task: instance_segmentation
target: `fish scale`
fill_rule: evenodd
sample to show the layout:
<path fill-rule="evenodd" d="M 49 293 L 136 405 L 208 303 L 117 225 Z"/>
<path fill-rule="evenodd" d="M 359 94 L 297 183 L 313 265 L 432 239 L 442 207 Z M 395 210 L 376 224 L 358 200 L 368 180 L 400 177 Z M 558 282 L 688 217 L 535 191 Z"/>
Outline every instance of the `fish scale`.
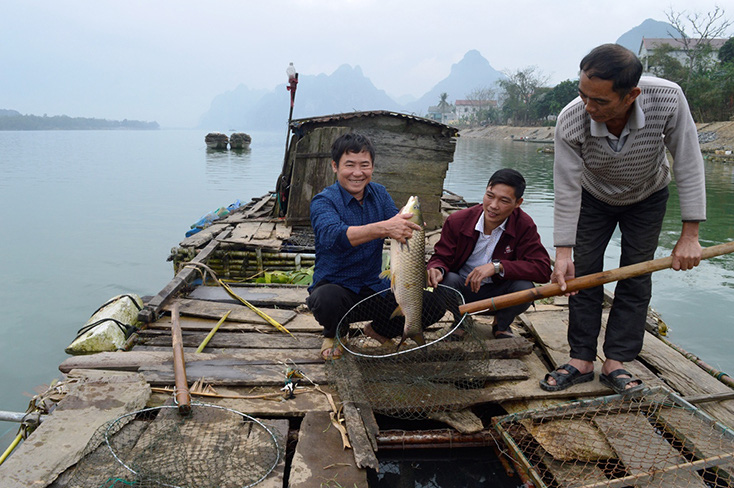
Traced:
<path fill-rule="evenodd" d="M 390 249 L 390 266 L 391 285 L 398 307 L 392 315 L 405 315 L 405 323 L 402 337 L 398 347 L 408 338 L 412 339 L 418 344 L 422 346 L 425 342 L 422 325 L 423 297 L 423 291 L 426 285 L 425 242 L 425 234 L 423 218 L 418 196 L 411 196 L 405 206 L 401 209 L 400 213 L 412 213 L 413 215 L 409 220 L 421 226 L 421 230 L 414 230 L 412 235 L 404 244 L 391 238 Z"/>

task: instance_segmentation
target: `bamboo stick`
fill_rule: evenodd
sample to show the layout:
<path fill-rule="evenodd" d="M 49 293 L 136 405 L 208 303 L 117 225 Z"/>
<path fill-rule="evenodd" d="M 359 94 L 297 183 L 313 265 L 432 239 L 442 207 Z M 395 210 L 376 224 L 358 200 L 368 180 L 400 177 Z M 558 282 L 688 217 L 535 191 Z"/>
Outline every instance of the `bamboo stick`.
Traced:
<path fill-rule="evenodd" d="M 221 325 L 226 319 L 233 310 L 228 310 L 224 315 L 212 329 L 196 350 L 196 353 L 201 353 Z"/>
<path fill-rule="evenodd" d="M 176 390 L 175 395 L 176 400 L 179 406 L 179 414 L 186 415 L 190 414 L 191 408 L 190 404 L 191 400 L 187 382 L 184 358 L 182 335 L 179 318 L 179 304 L 175 302 L 171 310 L 173 359 L 175 383 Z"/>
<path fill-rule="evenodd" d="M 567 288 L 564 292 L 558 283 L 552 283 L 530 289 L 465 304 L 459 307 L 459 313 L 472 313 L 487 310 L 494 311 L 540 299 L 564 294 L 605 284 L 611 282 L 626 279 L 672 267 L 672 256 L 648 261 L 584 276 L 566 281 Z M 702 260 L 734 252 L 734 241 L 732 241 L 703 249 Z"/>

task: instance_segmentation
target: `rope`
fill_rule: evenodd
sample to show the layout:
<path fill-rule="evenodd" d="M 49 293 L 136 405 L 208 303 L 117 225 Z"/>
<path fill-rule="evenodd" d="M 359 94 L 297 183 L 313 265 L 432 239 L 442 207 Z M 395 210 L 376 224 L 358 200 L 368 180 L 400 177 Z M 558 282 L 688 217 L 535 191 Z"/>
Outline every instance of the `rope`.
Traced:
<path fill-rule="evenodd" d="M 261 310 L 251 304 L 243 298 L 238 295 L 222 280 L 217 277 L 215 272 L 208 266 L 202 263 L 189 262 L 183 267 L 197 266 L 202 268 L 211 275 L 214 280 L 221 286 L 222 286 L 229 295 L 245 305 L 270 324 L 280 331 L 288 334 L 295 339 L 298 340 L 288 329 Z"/>

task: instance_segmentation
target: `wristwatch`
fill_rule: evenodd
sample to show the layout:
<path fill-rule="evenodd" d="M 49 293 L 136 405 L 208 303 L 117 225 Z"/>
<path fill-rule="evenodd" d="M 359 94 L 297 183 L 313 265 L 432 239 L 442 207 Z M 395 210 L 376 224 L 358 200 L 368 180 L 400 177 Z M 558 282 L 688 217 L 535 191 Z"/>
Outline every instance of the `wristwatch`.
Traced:
<path fill-rule="evenodd" d="M 501 272 L 501 264 L 500 260 L 496 260 L 496 259 L 492 261 L 494 266 L 495 275 L 499 276 Z"/>

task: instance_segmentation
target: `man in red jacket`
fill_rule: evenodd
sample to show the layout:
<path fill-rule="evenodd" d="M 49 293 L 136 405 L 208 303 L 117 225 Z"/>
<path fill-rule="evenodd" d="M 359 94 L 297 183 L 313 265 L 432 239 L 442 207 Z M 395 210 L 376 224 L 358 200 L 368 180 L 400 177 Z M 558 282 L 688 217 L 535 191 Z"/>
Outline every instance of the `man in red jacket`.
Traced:
<path fill-rule="evenodd" d="M 548 283 L 552 272 L 549 254 L 542 244 L 535 224 L 529 215 L 520 209 L 526 184 L 522 174 L 512 169 L 500 169 L 490 178 L 481 204 L 454 213 L 447 218 L 442 229 L 441 236 L 428 263 L 428 284 L 434 288 L 440 283 L 460 291 L 467 303 L 535 287 L 534 283 Z M 496 311 L 493 332 L 496 338 L 513 337 L 509 328 L 515 317 L 529 308 L 530 302 Z"/>

